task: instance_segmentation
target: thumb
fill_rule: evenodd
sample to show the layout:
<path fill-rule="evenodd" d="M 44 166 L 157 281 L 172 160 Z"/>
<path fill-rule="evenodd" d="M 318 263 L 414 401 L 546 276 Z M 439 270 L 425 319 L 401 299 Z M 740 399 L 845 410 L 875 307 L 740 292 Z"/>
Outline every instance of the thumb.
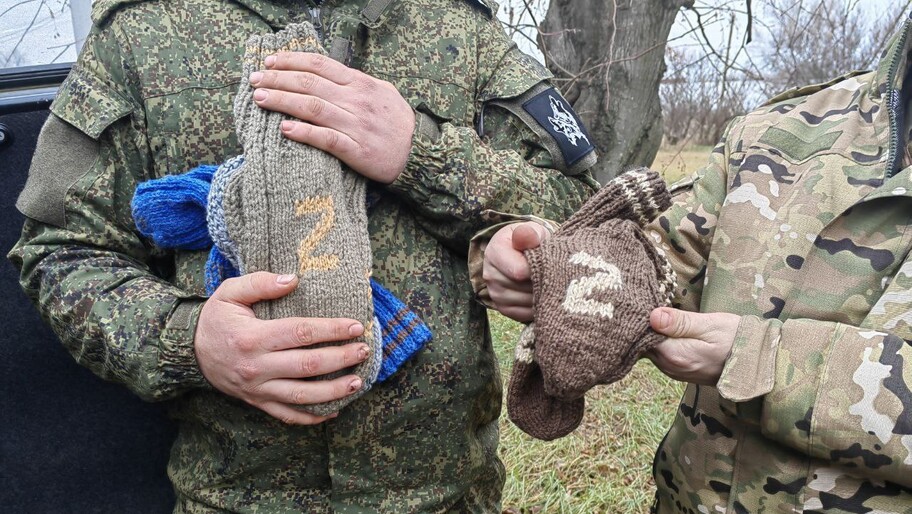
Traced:
<path fill-rule="evenodd" d="M 512 240 L 513 248 L 518 251 L 523 251 L 539 247 L 547 236 L 547 229 L 536 223 L 525 223 L 516 227 L 512 234 Z"/>
<path fill-rule="evenodd" d="M 700 324 L 698 318 L 699 314 L 666 307 L 660 307 L 652 311 L 650 315 L 650 325 L 656 332 L 671 338 L 699 338 L 696 332 L 700 330 Z"/>
<path fill-rule="evenodd" d="M 249 306 L 260 301 L 280 298 L 292 292 L 297 285 L 298 279 L 295 274 L 281 275 L 265 272 L 255 272 L 236 278 L 229 279 L 223 282 L 212 296 L 222 301 Z"/>

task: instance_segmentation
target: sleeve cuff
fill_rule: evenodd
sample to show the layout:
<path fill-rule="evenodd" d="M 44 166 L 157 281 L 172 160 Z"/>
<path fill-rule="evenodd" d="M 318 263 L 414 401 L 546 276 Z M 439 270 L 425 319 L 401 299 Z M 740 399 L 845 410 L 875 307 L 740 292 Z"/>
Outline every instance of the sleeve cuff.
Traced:
<path fill-rule="evenodd" d="M 443 152 L 438 151 L 434 148 L 440 142 L 442 131 L 437 122 L 428 114 L 415 110 L 415 116 L 416 124 L 413 132 L 411 149 L 404 169 L 395 180 L 386 186 L 387 189 L 400 194 L 407 194 L 418 202 L 423 200 L 415 197 L 420 190 L 420 169 L 439 169 L 443 165 L 442 161 L 438 162 L 426 156 L 441 156 Z"/>
<path fill-rule="evenodd" d="M 501 219 L 499 223 L 486 227 L 475 234 L 470 241 L 468 256 L 468 266 L 471 284 L 477 301 L 488 308 L 494 308 L 485 282 L 483 278 L 483 270 L 484 252 L 488 243 L 496 232 L 507 225 L 529 221 L 535 222 L 543 226 L 552 234 L 556 231 L 559 226 L 556 222 L 531 215 L 520 215 L 485 211 L 484 216 L 497 217 Z"/>
<path fill-rule="evenodd" d="M 754 316 L 742 316 L 730 354 L 723 369 L 717 388 L 723 399 L 733 402 L 744 402 L 758 398 L 772 391 L 775 380 L 776 358 L 780 340 L 781 322 L 777 320 L 764 320 Z"/>
<path fill-rule="evenodd" d="M 161 368 L 168 381 L 177 384 L 182 388 L 209 387 L 209 383 L 203 375 L 197 362 L 194 345 L 194 340 L 196 328 L 202 308 L 205 303 L 204 299 L 180 299 L 169 316 L 161 336 Z"/>

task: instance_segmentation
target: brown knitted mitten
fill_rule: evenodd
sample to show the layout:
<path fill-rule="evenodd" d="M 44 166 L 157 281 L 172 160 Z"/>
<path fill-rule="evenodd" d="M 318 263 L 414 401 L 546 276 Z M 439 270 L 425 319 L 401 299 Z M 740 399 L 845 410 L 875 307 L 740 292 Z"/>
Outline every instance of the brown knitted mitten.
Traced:
<path fill-rule="evenodd" d="M 648 320 L 651 309 L 668 303 L 674 284 L 674 275 L 669 265 L 642 232 L 641 227 L 670 205 L 670 197 L 661 178 L 649 170 L 636 170 L 624 174 L 608 184 L 539 248 L 526 252 L 532 276 L 535 319 L 534 342 L 526 341 L 521 344 L 533 354 L 534 360 L 518 348 L 508 396 L 508 412 L 516 425 L 534 437 L 552 439 L 565 435 L 578 426 L 584 410 L 583 395 L 595 385 L 612 383 L 626 375 L 642 354 L 663 339 L 650 329 Z"/>
<path fill-rule="evenodd" d="M 534 358 L 534 324 L 529 324 L 522 332 L 516 348 L 513 368 L 507 394 L 507 407 L 509 417 L 518 428 L 538 439 L 549 441 L 563 436 L 573 431 L 581 422 L 585 408 L 585 401 L 583 397 L 568 401 L 561 400 L 547 395 L 544 389 L 544 382 L 540 368 Z"/>

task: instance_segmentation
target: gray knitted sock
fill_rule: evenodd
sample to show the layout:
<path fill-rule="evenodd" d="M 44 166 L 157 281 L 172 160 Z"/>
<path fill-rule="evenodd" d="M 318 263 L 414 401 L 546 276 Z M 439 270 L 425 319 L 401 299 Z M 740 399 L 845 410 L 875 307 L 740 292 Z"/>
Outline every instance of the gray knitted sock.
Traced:
<path fill-rule="evenodd" d="M 253 89 L 245 78 L 262 67 L 264 58 L 279 51 L 304 51 L 324 53 L 313 27 L 305 23 L 291 25 L 281 32 L 252 37 L 247 41 L 241 83 L 234 105 L 237 133 L 246 155 L 243 168 L 228 179 L 223 207 L 228 232 L 237 244 L 242 273 L 262 271 L 300 276 L 298 288 L 285 298 L 256 304 L 253 309 L 260 320 L 292 317 L 348 317 L 360 321 L 365 327 L 364 335 L 354 340 L 366 342 L 371 348 L 370 357 L 363 363 L 347 371 L 362 377 L 364 385 L 361 390 L 343 399 L 322 404 L 299 406 L 304 410 L 320 415 L 336 412 L 369 389 L 381 364 L 376 346 L 382 343 L 374 337 L 371 288 L 369 281 L 372 263 L 365 202 L 366 182 L 361 176 L 343 169 L 336 158 L 317 149 L 284 138 L 279 126 L 289 116 L 259 108 L 252 99 Z"/>

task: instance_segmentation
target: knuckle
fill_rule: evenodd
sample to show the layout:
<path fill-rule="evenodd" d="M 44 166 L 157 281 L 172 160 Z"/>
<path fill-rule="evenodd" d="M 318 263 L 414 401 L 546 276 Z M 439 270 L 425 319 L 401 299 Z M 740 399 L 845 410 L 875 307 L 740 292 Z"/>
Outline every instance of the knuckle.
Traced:
<path fill-rule="evenodd" d="M 243 353 L 254 353 L 258 346 L 257 342 L 253 339 L 236 333 L 233 337 L 233 346 L 238 350 Z"/>
<path fill-rule="evenodd" d="M 361 75 L 356 79 L 355 84 L 358 88 L 367 93 L 371 93 L 376 92 L 379 88 L 379 81 L 370 77 L 366 75 Z"/>
<path fill-rule="evenodd" d="M 234 349 L 238 350 L 242 350 L 244 345 L 243 338 L 239 333 L 235 331 L 231 331 L 224 335 L 224 341 L 227 346 Z"/>
<path fill-rule="evenodd" d="M 687 317 L 679 313 L 673 314 L 673 316 L 670 333 L 672 337 L 681 338 L 688 333 L 688 329 L 689 321 Z"/>
<path fill-rule="evenodd" d="M 322 72 L 326 70 L 329 64 L 327 57 L 321 54 L 311 54 L 311 63 L 315 70 Z"/>
<path fill-rule="evenodd" d="M 334 131 L 328 131 L 326 137 L 326 147 L 332 154 L 332 151 L 339 150 L 341 146 L 341 139 L 338 133 Z"/>
<path fill-rule="evenodd" d="M 349 325 L 343 322 L 340 322 L 335 324 L 333 331 L 333 337 L 335 341 L 342 341 L 347 340 L 352 338 L 349 334 Z"/>
<path fill-rule="evenodd" d="M 297 405 L 303 405 L 309 403 L 309 395 L 306 390 L 300 388 L 296 388 L 291 391 L 289 397 L 290 403 Z"/>
<path fill-rule="evenodd" d="M 360 98 L 354 102 L 356 111 L 363 114 L 359 117 L 360 124 L 370 126 L 373 122 L 373 117 L 363 115 L 366 114 L 372 114 L 376 113 L 376 108 L 374 103 L 369 98 Z M 364 91 L 368 96 L 374 93 L 371 91 Z"/>
<path fill-rule="evenodd" d="M 297 87 L 303 91 L 309 91 L 313 89 L 316 84 L 316 76 L 312 74 L 308 73 L 300 73 L 296 75 Z"/>
<path fill-rule="evenodd" d="M 313 97 L 309 97 L 303 101 L 301 107 L 302 111 L 308 113 L 314 117 L 318 117 L 324 112 L 326 108 L 326 104 L 321 100 L 317 98 Z"/>
<path fill-rule="evenodd" d="M 315 352 L 310 352 L 302 357 L 299 363 L 299 369 L 302 375 L 308 377 L 316 375 L 320 368 L 322 361 L 320 354 Z"/>
<path fill-rule="evenodd" d="M 693 334 L 693 321 L 690 316 L 685 315 L 679 317 L 678 332 L 683 335 L 689 334 Z"/>
<path fill-rule="evenodd" d="M 243 383 L 251 383 L 260 375 L 261 371 L 258 365 L 251 361 L 243 361 L 236 366 L 236 373 Z"/>
<path fill-rule="evenodd" d="M 261 285 L 264 281 L 263 272 L 255 272 L 242 276 L 237 280 L 244 280 L 243 284 L 244 288 L 251 290 L 258 290 L 262 288 Z"/>
<path fill-rule="evenodd" d="M 298 322 L 294 328 L 294 334 L 295 340 L 299 345 L 304 346 L 312 344 L 314 341 L 315 336 L 314 332 L 314 328 L 310 323 L 304 322 Z"/>
<path fill-rule="evenodd" d="M 282 423 L 286 425 L 293 425 L 297 424 L 297 419 L 290 414 L 284 413 L 277 416 L 277 419 Z"/>
<path fill-rule="evenodd" d="M 264 70 L 260 72 L 264 75 L 263 76 L 260 82 L 255 86 L 261 88 L 270 87 L 278 82 L 278 76 L 276 72 L 272 70 Z"/>
<path fill-rule="evenodd" d="M 247 381 L 242 381 L 236 385 L 244 395 L 249 401 L 253 401 L 252 399 L 259 393 L 260 387 L 258 383 Z"/>

